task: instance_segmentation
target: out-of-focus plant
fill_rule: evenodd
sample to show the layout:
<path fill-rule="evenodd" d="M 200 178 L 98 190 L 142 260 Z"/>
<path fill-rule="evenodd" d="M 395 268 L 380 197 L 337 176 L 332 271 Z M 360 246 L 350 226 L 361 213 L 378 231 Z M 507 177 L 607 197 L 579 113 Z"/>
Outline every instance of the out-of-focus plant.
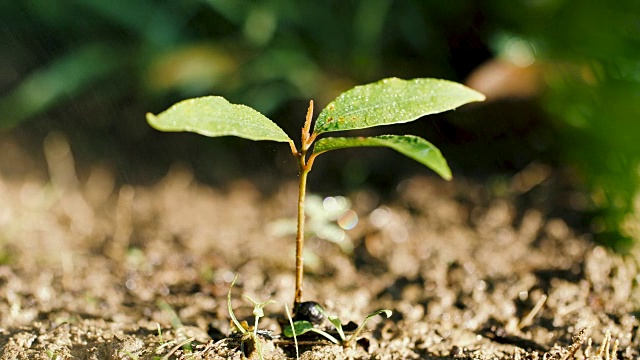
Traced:
<path fill-rule="evenodd" d="M 592 214 L 591 228 L 602 242 L 620 250 L 627 250 L 635 243 L 640 245 L 640 5 L 634 0 L 584 2 L 575 0 L 563 1 L 555 0 L 540 2 L 519 1 L 515 4 L 510 1 L 499 0 L 495 2 L 498 18 L 506 23 L 510 32 L 496 38 L 498 52 L 507 53 L 520 43 L 536 62 L 547 88 L 543 96 L 543 104 L 553 117 L 558 139 L 557 149 L 564 160 L 576 166 L 591 194 L 584 209 Z M 522 19 L 526 21 L 507 23 L 510 19 Z"/>
<path fill-rule="evenodd" d="M 7 95 L 0 98 L 0 127 L 12 127 L 24 120 L 44 110 L 69 97 L 76 96 L 91 84 L 104 79 L 121 67 L 123 62 L 116 52 L 103 44 L 92 44 L 73 50 L 48 64 L 45 68 L 34 71 L 25 78 Z"/>
<path fill-rule="evenodd" d="M 414 1 L 400 2 L 377 0 L 314 2 L 301 3 L 293 0 L 270 0 L 261 2 L 212 0 L 187 1 L 115 0 L 111 2 L 62 0 L 54 3 L 10 1 L 0 4 L 0 22 L 5 30 L 0 35 L 0 48 L 5 58 L 0 65 L 0 111 L 0 127 L 11 127 L 51 108 L 90 94 L 99 94 L 106 103 L 126 101 L 132 96 L 168 101 L 216 92 L 238 103 L 245 103 L 269 115 L 289 100 L 313 98 L 328 102 L 338 93 L 358 83 L 383 77 L 391 67 L 395 74 L 406 76 L 426 75 L 456 78 L 446 37 L 453 23 L 462 29 L 452 33 L 460 33 L 471 26 L 468 14 L 476 7 Z"/>
<path fill-rule="evenodd" d="M 358 224 L 358 217 L 355 211 L 351 209 L 351 204 L 348 198 L 340 196 L 331 196 L 323 198 L 315 194 L 307 195 L 305 209 L 305 213 L 307 217 L 307 224 L 305 231 L 307 236 L 315 236 L 320 239 L 329 241 L 338 245 L 346 254 L 351 254 L 353 250 L 353 243 L 347 232 Z M 276 236 L 290 235 L 296 233 L 296 219 L 290 219 L 279 219 L 270 224 L 269 229 L 270 233 Z"/>

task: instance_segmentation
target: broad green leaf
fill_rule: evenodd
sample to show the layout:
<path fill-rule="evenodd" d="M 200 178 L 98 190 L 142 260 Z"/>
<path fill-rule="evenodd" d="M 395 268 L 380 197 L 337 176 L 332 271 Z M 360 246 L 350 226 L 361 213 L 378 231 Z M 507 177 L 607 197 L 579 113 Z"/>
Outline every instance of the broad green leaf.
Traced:
<path fill-rule="evenodd" d="M 280 142 L 287 142 L 291 141 L 285 132 L 272 121 L 257 111 L 247 106 L 232 104 L 222 97 L 216 96 L 210 96 L 185 100 L 179 102 L 157 116 L 150 113 L 147 114 L 147 121 L 153 127 L 162 131 L 188 131 L 211 137 L 224 136 L 236 136 L 252 140 L 268 140 Z"/>
<path fill-rule="evenodd" d="M 328 151 L 337 149 L 357 147 L 369 147 L 373 146 L 382 147 L 389 147 L 421 163 L 434 171 L 446 180 L 450 180 L 452 176 L 451 171 L 445 159 L 437 148 L 429 142 L 419 137 L 411 135 L 382 135 L 373 137 L 334 137 L 324 138 L 317 141 L 314 146 L 313 153 L 318 154 Z"/>
<path fill-rule="evenodd" d="M 314 127 L 314 133 L 319 134 L 327 132 L 359 129 L 391 124 L 410 122 L 423 116 L 454 109 L 469 102 L 482 101 L 486 99 L 484 95 L 463 85 L 445 80 L 424 78 L 409 80 L 404 80 L 396 78 L 388 78 L 375 83 L 356 87 L 340 95 L 320 113 Z"/>

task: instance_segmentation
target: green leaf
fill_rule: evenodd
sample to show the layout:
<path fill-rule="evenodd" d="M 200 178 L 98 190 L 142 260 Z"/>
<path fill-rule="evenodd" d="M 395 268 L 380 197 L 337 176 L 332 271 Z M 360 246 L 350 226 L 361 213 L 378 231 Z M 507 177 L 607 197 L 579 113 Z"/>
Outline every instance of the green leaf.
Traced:
<path fill-rule="evenodd" d="M 293 327 L 289 326 L 286 327 L 283 332 L 286 337 L 299 336 L 306 333 L 310 331 L 323 336 L 330 341 L 336 344 L 340 344 L 340 342 L 334 337 L 328 333 L 322 330 L 315 328 L 311 322 L 303 320 L 293 322 Z"/>
<path fill-rule="evenodd" d="M 336 316 L 328 316 L 328 320 L 333 324 L 339 335 L 342 340 L 345 341 L 346 339 L 342 326 L 342 323 L 340 319 Z"/>
<path fill-rule="evenodd" d="M 448 111 L 470 102 L 481 101 L 485 99 L 484 95 L 463 85 L 451 81 L 425 78 L 420 79 L 406 80 L 395 78 L 388 78 L 375 83 L 356 87 L 340 95 L 320 113 L 314 127 L 314 133 L 318 135 L 326 132 L 359 129 L 383 125 L 409 122 L 426 115 Z"/>
<path fill-rule="evenodd" d="M 336 149 L 356 147 L 379 146 L 391 148 L 421 163 L 434 171 L 446 180 L 450 180 L 452 176 L 451 171 L 445 159 L 437 148 L 429 142 L 419 137 L 411 135 L 383 135 L 372 137 L 334 137 L 324 138 L 317 141 L 314 146 L 313 153 L 317 154 Z"/>
<path fill-rule="evenodd" d="M 165 131 L 188 131 L 211 137 L 224 136 L 236 136 L 252 140 L 268 140 L 280 142 L 292 142 L 286 133 L 272 121 L 257 111 L 247 106 L 232 104 L 222 97 L 216 96 L 210 96 L 185 100 L 179 102 L 157 116 L 147 112 L 147 120 L 150 125 L 158 130 Z"/>
<path fill-rule="evenodd" d="M 301 321 L 296 321 L 293 323 L 293 327 L 289 326 L 285 328 L 283 333 L 287 337 L 292 337 L 294 336 L 294 332 L 295 330 L 295 335 L 298 336 L 304 334 L 309 331 L 313 330 L 313 323 L 312 325 L 309 321 L 303 320 L 299 320 Z"/>

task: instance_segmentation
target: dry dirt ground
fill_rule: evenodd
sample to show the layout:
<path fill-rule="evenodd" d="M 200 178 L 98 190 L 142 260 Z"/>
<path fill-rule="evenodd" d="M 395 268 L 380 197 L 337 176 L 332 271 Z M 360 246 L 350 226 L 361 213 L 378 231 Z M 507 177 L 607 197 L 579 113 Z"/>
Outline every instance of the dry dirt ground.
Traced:
<path fill-rule="evenodd" d="M 62 142 L 47 149 L 48 175 L 13 170 L 20 163 L 11 144 L 3 143 L 0 178 L 0 358 L 13 359 L 242 359 L 242 343 L 237 336 L 231 338 L 226 296 L 235 273 L 239 278 L 232 292 L 232 305 L 236 315 L 252 324 L 252 307 L 241 295 L 277 301 L 267 306 L 259 327 L 273 335 L 260 337 L 264 359 L 296 358 L 296 351 L 290 340 L 282 338 L 278 321 L 286 320 L 284 306 L 293 298 L 293 237 L 277 233 L 273 224 L 295 216 L 296 188 L 291 182 L 268 196 L 257 191 L 249 182 L 237 181 L 222 191 L 197 182 L 189 170 L 176 166 L 161 181 L 151 185 L 117 185 L 111 172 L 96 165 L 77 177 L 72 155 Z M 383 200 L 372 190 L 347 194 L 360 221 L 347 232 L 354 250 L 311 236 L 306 245 L 305 299 L 318 301 L 345 321 L 359 322 L 370 312 L 384 307 L 393 310 L 391 319 L 373 318 L 355 349 L 309 340 L 299 345 L 300 359 L 639 359 L 640 333 L 637 263 L 593 244 L 588 235 L 578 233 L 552 212 L 557 176 L 542 165 L 532 165 L 511 179 L 481 183 L 459 178 L 449 183 L 430 177 L 414 177 L 400 183 L 391 200 Z M 257 350 L 247 355 L 258 359 Z"/>

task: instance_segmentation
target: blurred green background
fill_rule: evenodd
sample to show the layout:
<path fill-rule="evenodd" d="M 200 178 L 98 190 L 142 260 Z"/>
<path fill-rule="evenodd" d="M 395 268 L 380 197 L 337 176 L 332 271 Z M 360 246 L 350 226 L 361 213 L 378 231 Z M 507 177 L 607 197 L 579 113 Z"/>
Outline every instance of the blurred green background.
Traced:
<path fill-rule="evenodd" d="M 307 2 L 288 0 L 245 1 L 239 0 L 162 1 L 130 0 L 3 1 L 0 7 L 0 142 L 13 141 L 35 153 L 41 152 L 43 139 L 54 130 L 66 135 L 80 168 L 100 161 L 112 167 L 121 182 L 152 182 L 164 175 L 171 164 L 178 162 L 191 167 L 200 180 L 217 185 L 241 177 L 251 179 L 264 189 L 295 175 L 296 168 L 286 146 L 228 138 L 212 140 L 190 134 L 159 134 L 147 126 L 143 115 L 148 111 L 157 113 L 183 98 L 213 94 L 225 96 L 232 102 L 248 104 L 270 117 L 296 139 L 309 99 L 314 99 L 318 110 L 339 93 L 354 86 L 387 77 L 437 77 L 466 83 L 488 94 L 488 102 L 382 131 L 423 135 L 439 147 L 452 165 L 454 176 L 485 177 L 514 175 L 532 163 L 546 163 L 563 174 L 569 169 L 571 186 L 587 195 L 569 205 L 600 240 L 624 251 L 640 236 L 640 3 L 636 0 L 603 1 L 553 0 L 422 1 L 414 0 L 366 0 Z M 376 186 L 382 193 L 406 175 L 426 171 L 390 152 L 368 149 L 347 151 L 341 158 L 319 160 L 310 181 L 316 191 Z"/>

